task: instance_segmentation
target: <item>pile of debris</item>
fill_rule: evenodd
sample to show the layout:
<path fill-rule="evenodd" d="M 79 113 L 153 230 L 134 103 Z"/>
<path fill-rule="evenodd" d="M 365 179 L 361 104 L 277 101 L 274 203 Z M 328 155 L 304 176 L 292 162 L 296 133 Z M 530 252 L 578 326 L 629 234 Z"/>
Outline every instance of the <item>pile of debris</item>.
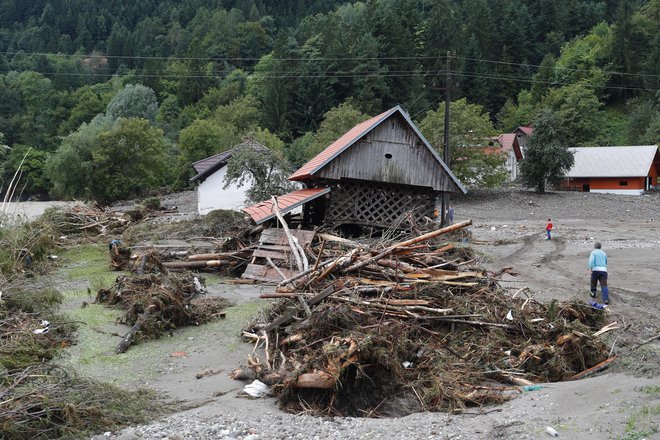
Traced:
<path fill-rule="evenodd" d="M 511 295 L 499 288 L 497 277 L 511 269 L 492 274 L 471 268 L 474 258 L 469 248 L 438 240 L 439 236 L 459 230 L 472 223 L 468 221 L 388 246 L 380 251 L 357 246 L 335 257 L 324 259 L 322 249 L 314 267 L 281 281 L 277 293 L 264 296 L 281 298 L 266 315 L 242 334 L 265 348 L 265 360 L 251 355 L 245 368 L 235 370 L 232 375 L 237 379 L 257 379 L 271 386 L 284 408 L 293 411 L 312 411 L 323 414 L 359 416 L 387 415 L 429 410 L 458 411 L 470 406 L 502 402 L 519 392 L 519 385 L 566 380 L 607 359 L 608 352 L 598 337 L 604 313 L 579 302 L 544 305 L 536 301 L 524 289 Z"/>
<path fill-rule="evenodd" d="M 142 389 L 137 391 L 121 389 L 111 384 L 80 377 L 72 370 L 45 363 L 36 363 L 24 369 L 5 372 L 0 377 L 0 431 L 3 439 L 16 439 L 89 438 L 92 434 L 116 429 L 122 426 L 144 423 L 173 407 L 172 403 L 166 402 L 154 392 Z"/>
<path fill-rule="evenodd" d="M 224 310 L 229 304 L 226 299 L 219 297 L 206 297 L 205 279 L 189 274 L 185 275 L 171 274 L 164 270 L 155 256 L 143 260 L 149 262 L 147 267 L 156 273 L 133 273 L 118 277 L 114 285 L 109 289 L 99 289 L 95 302 L 120 307 L 126 311 L 121 322 L 132 327 L 125 335 L 115 350 L 119 353 L 125 352 L 131 344 L 141 340 L 157 338 L 179 327 L 189 325 L 199 325 L 218 317 L 225 318 Z"/>
<path fill-rule="evenodd" d="M 46 211 L 40 221 L 51 223 L 63 236 L 94 236 L 110 234 L 121 234 L 128 226 L 138 222 L 142 222 L 168 214 L 176 212 L 176 208 L 166 209 L 161 207 L 159 199 L 153 198 L 129 209 L 119 210 L 108 208 L 103 208 L 91 203 L 85 204 L 79 204 L 65 208 L 51 208 Z"/>

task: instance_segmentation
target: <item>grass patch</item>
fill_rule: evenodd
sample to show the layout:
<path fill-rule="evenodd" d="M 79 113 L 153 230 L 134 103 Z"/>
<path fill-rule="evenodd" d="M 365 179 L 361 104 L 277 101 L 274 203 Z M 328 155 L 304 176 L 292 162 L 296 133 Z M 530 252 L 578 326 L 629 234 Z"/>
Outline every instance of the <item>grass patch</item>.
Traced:
<path fill-rule="evenodd" d="M 84 244 L 71 247 L 65 250 L 61 255 L 63 262 L 66 266 L 65 275 L 70 280 L 74 280 L 89 279 L 101 276 L 105 277 L 110 275 L 114 278 L 118 275 L 109 270 L 109 260 L 107 246 L 103 244 Z"/>
<path fill-rule="evenodd" d="M 660 411 L 660 405 L 655 405 L 642 407 L 640 411 L 630 416 L 626 424 L 624 440 L 639 440 L 653 435 L 659 432 L 657 421 L 659 419 Z"/>
<path fill-rule="evenodd" d="M 645 386 L 640 389 L 643 393 L 649 394 L 655 396 L 660 395 L 660 385 L 648 385 L 650 386 Z"/>

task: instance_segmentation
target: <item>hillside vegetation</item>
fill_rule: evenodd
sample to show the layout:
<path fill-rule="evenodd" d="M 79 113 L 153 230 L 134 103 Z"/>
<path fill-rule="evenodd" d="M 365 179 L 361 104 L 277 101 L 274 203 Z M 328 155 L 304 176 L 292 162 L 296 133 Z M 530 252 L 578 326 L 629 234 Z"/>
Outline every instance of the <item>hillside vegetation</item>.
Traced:
<path fill-rule="evenodd" d="M 447 68 L 451 71 L 453 149 L 483 146 L 484 139 L 534 121 L 543 109 L 554 113 L 565 146 L 619 145 L 657 143 L 660 132 L 660 0 L 505 0 L 377 0 L 363 1 L 177 0 L 132 2 L 111 0 L 0 0 L 0 128 L 2 191 L 6 191 L 17 169 L 22 171 L 16 195 L 92 199 L 105 203 L 162 189 L 187 187 L 192 171 L 189 163 L 231 147 L 249 134 L 295 167 L 303 163 L 357 122 L 401 103 L 434 146 L 441 147 Z M 491 175 L 475 180 L 468 167 L 453 163 L 459 177 L 474 185 L 497 185 L 502 179 Z M 494 167 L 483 157 L 471 157 L 479 170 Z"/>

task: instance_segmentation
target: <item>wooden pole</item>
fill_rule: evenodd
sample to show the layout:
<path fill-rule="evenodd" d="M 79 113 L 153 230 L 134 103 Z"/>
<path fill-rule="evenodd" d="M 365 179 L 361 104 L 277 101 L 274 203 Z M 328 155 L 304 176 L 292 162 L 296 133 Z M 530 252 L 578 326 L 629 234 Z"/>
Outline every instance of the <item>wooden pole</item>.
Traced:
<path fill-rule="evenodd" d="M 443 160 L 448 168 L 450 164 L 450 107 L 451 99 L 450 95 L 451 85 L 451 51 L 447 51 L 447 58 L 446 80 L 445 97 L 444 133 L 444 143 Z M 442 208 L 441 225 L 443 226 L 447 225 L 447 212 L 449 208 L 450 200 L 449 192 L 446 191 L 442 193 Z"/>
<path fill-rule="evenodd" d="M 299 272 L 302 272 L 308 268 L 303 266 L 303 260 L 304 254 L 302 257 L 299 253 L 299 245 L 295 242 L 293 237 L 284 218 L 280 212 L 279 209 L 277 200 L 275 196 L 271 196 L 271 201 L 273 205 L 273 210 L 276 216 L 281 224 L 284 231 L 286 235 Z"/>

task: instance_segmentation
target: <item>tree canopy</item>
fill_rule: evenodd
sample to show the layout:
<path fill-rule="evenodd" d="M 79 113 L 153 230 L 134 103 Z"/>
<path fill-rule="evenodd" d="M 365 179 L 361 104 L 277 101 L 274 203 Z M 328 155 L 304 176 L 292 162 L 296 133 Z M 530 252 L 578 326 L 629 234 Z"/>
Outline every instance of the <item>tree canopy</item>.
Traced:
<path fill-rule="evenodd" d="M 492 136 L 531 122 L 547 108 L 552 111 L 565 146 L 621 145 L 658 142 L 660 122 L 660 2 L 656 0 L 512 0 L 438 1 L 262 0 L 147 0 L 140 2 L 101 0 L 0 0 L 0 129 L 7 145 L 18 153 L 0 155 L 5 178 L 21 149 L 32 149 L 29 194 L 59 197 L 95 197 L 89 178 L 94 162 L 92 147 L 103 137 L 107 150 L 122 156 L 109 145 L 123 138 L 102 136 L 117 129 L 118 120 L 142 119 L 141 126 L 154 138 L 163 138 L 168 179 L 161 182 L 173 188 L 189 185 L 190 162 L 233 146 L 247 135 L 276 136 L 279 153 L 293 166 L 299 166 L 355 124 L 399 104 L 421 125 L 437 149 L 441 143 L 441 108 L 449 65 L 456 118 L 452 146 L 452 169 L 470 185 L 495 185 L 501 182 L 500 158 L 483 150 Z"/>
<path fill-rule="evenodd" d="M 535 188 L 538 193 L 545 193 L 547 184 L 557 185 L 568 170 L 573 166 L 574 160 L 573 154 L 566 146 L 566 141 L 563 137 L 560 127 L 560 118 L 549 109 L 542 109 L 534 122 L 534 131 L 525 149 L 525 156 L 521 164 L 521 171 L 523 183 L 529 187 Z"/>

